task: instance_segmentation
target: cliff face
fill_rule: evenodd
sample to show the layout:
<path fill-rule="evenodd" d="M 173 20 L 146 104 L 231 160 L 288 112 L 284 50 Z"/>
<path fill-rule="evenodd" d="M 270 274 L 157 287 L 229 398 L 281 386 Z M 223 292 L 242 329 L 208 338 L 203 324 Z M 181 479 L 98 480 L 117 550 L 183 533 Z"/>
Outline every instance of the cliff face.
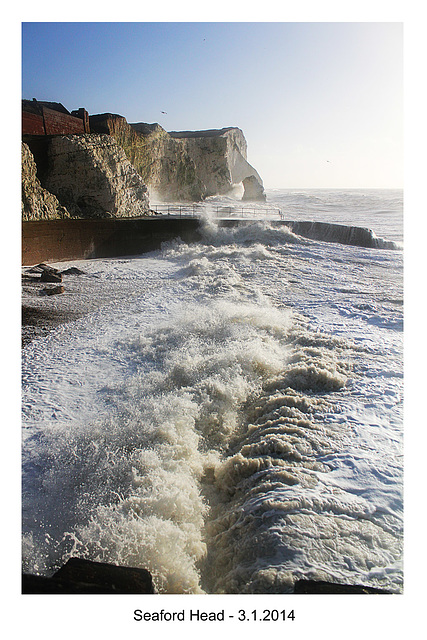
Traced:
<path fill-rule="evenodd" d="M 90 126 L 92 131 L 111 135 L 124 150 L 128 158 L 148 186 L 152 194 L 163 200 L 197 201 L 213 195 L 219 195 L 227 193 L 233 185 L 243 182 L 245 189 L 250 178 L 250 190 L 246 195 L 247 199 L 265 200 L 265 196 L 261 179 L 256 171 L 246 160 L 246 141 L 241 130 L 236 128 L 189 132 L 166 132 L 160 125 L 141 123 L 129 124 L 124 117 L 112 114 L 100 114 L 90 117 Z"/>
<path fill-rule="evenodd" d="M 28 144 L 22 145 L 22 220 L 37 220 L 69 217 L 86 218 L 137 217 L 150 214 L 148 187 L 152 197 L 167 201 L 199 201 L 209 196 L 227 194 L 235 184 L 243 183 L 245 200 L 266 200 L 260 176 L 246 160 L 247 148 L 246 141 L 240 129 L 231 127 L 218 130 L 167 132 L 158 124 L 128 123 L 124 117 L 111 114 L 102 114 L 88 117 L 84 108 L 70 114 L 61 104 L 23 101 L 23 137 Z M 80 128 L 77 134 L 69 132 L 77 123 Z"/>
<path fill-rule="evenodd" d="M 265 195 L 261 178 L 254 168 L 247 162 L 247 143 L 242 131 L 238 128 L 231 127 L 218 130 L 170 132 L 171 136 L 185 146 L 190 156 L 194 159 L 199 172 L 203 176 L 208 184 L 208 195 L 224 194 L 230 191 L 231 187 L 242 182 L 244 187 L 243 200 L 265 200 Z"/>
<path fill-rule="evenodd" d="M 21 210 L 23 220 L 42 220 L 59 219 L 67 217 L 70 215 L 66 208 L 61 205 L 56 196 L 43 188 L 36 174 L 37 170 L 36 164 L 33 156 L 27 144 L 22 143 L 22 187 Z"/>
<path fill-rule="evenodd" d="M 110 136 L 102 135 L 86 134 L 79 135 L 55 136 L 47 140 L 47 169 L 43 182 L 44 187 L 56 196 L 73 217 L 85 218 L 104 217 L 134 217 L 147 214 L 149 209 L 148 190 L 141 177 L 126 157 L 122 148 Z"/>

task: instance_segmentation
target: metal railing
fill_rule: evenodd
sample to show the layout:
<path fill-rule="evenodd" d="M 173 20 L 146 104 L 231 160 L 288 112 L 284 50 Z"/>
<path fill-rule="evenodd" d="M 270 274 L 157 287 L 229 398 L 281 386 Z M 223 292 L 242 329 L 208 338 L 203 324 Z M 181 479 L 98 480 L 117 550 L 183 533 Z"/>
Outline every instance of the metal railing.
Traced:
<path fill-rule="evenodd" d="M 193 203 L 191 204 L 172 204 L 163 204 L 151 205 L 150 209 L 152 213 L 164 216 L 173 217 L 201 217 L 205 211 L 217 218 L 224 218 L 228 217 L 235 218 L 248 218 L 253 217 L 257 218 L 264 217 L 282 217 L 282 213 L 280 209 L 276 208 L 249 206 L 231 206 L 204 204 Z"/>
<path fill-rule="evenodd" d="M 165 216 L 182 217 L 199 217 L 202 213 L 203 207 L 197 204 L 180 205 L 182 204 L 159 204 L 157 205 L 151 205 L 149 210 L 153 213 Z"/>

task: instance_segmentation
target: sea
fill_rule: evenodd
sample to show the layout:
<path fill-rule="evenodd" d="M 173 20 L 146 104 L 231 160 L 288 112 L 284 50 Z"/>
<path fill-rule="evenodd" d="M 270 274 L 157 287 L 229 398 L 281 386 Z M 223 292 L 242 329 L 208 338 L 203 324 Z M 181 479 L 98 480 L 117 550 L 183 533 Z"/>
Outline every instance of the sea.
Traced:
<path fill-rule="evenodd" d="M 46 298 L 46 305 L 65 304 L 83 315 L 31 340 L 22 350 L 22 571 L 50 576 L 72 556 L 150 570 L 158 594 L 291 594 L 298 580 L 320 580 L 349 585 L 365 585 L 398 594 L 403 592 L 403 198 L 402 190 L 347 190 L 269 189 L 266 203 L 242 203 L 238 192 L 207 199 L 197 208 L 202 220 L 201 240 L 187 243 L 177 238 L 143 255 L 52 264 L 63 270 L 74 266 L 84 273 L 64 277 L 65 291 L 58 302 Z M 277 220 L 320 222 L 333 226 L 366 228 L 378 242 L 369 247 L 343 243 L 325 236 L 305 237 Z M 225 217 L 240 223 L 224 227 L 219 220 Z"/>

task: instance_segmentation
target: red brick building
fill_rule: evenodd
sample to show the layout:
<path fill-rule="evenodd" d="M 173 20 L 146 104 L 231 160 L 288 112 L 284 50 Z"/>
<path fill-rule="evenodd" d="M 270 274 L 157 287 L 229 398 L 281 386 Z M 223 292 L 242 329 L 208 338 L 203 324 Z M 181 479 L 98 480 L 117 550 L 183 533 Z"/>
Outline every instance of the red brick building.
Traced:
<path fill-rule="evenodd" d="M 22 136 L 29 136 L 61 135 L 90 133 L 89 120 L 88 112 L 83 108 L 70 112 L 60 103 L 32 100 L 22 100 Z"/>

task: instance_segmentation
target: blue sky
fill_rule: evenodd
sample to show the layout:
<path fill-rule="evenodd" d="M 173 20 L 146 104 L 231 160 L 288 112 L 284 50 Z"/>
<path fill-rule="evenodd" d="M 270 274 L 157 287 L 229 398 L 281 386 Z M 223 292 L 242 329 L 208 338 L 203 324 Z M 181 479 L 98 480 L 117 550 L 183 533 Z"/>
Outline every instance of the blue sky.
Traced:
<path fill-rule="evenodd" d="M 24 22 L 22 30 L 22 97 L 62 102 L 69 110 L 84 106 L 91 114 L 109 112 L 121 114 L 130 122 L 159 122 L 167 131 L 235 126 L 242 128 L 248 143 L 248 160 L 260 173 L 266 187 L 312 188 L 325 187 L 335 188 L 403 187 L 403 25 L 398 22 L 199 22 L 87 22 Z"/>

